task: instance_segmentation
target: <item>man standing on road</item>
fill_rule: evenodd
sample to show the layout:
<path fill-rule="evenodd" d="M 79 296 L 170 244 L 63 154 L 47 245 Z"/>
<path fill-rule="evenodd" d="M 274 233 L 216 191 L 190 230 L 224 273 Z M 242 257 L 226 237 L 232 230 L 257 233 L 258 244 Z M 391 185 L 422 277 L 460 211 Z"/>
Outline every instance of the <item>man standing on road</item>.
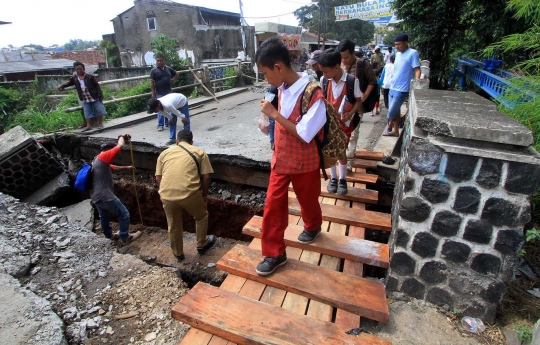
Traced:
<path fill-rule="evenodd" d="M 302 52 L 299 58 L 300 71 L 302 72 L 305 71 L 306 67 L 306 62 L 308 61 L 309 57 L 307 53 L 305 48 L 301 50 L 303 51 Z"/>
<path fill-rule="evenodd" d="M 119 137 L 117 143 L 113 142 L 107 142 L 100 146 L 101 152 L 94 160 L 92 164 L 92 174 L 93 178 L 92 183 L 91 200 L 98 210 L 100 218 L 101 227 L 105 237 L 114 240 L 118 239 L 123 243 L 129 243 L 137 239 L 141 236 L 141 232 L 136 232 L 130 236 L 129 232 L 130 216 L 129 212 L 119 199 L 114 194 L 112 171 L 117 172 L 133 170 L 134 166 L 116 166 L 111 164 L 111 162 L 124 146 L 126 141 L 130 141 L 132 137 L 128 134 Z M 119 232 L 113 236 L 110 221 L 111 214 L 118 216 L 118 222 Z"/>
<path fill-rule="evenodd" d="M 312 53 L 312 54 L 310 59 L 306 61 L 306 64 L 310 66 L 311 68 L 307 70 L 307 73 L 311 82 L 319 82 L 321 77 L 323 76 L 323 73 L 318 63 L 318 58 L 322 55 L 323 51 L 321 50 L 317 50 Z"/>
<path fill-rule="evenodd" d="M 357 58 L 355 54 L 355 43 L 349 40 L 343 40 L 338 44 L 337 49 L 341 55 L 342 66 L 346 72 L 355 76 L 359 81 L 362 93 L 361 98 L 362 104 L 358 112 L 360 116 L 360 122 L 355 128 L 351 135 L 350 141 L 347 150 L 347 158 L 351 159 L 355 157 L 356 148 L 358 140 L 360 123 L 363 113 L 372 110 L 375 103 L 374 101 L 370 109 L 366 109 L 364 103 L 368 99 L 372 92 L 376 92 L 375 86 L 378 84 L 372 67 L 368 59 Z M 350 166 L 348 163 L 348 170 Z"/>
<path fill-rule="evenodd" d="M 382 53 L 381 54 L 380 49 L 378 46 L 375 50 L 375 52 L 371 57 L 370 62 L 372 66 L 376 66 L 377 63 L 378 65 L 377 69 L 382 70 L 384 63 L 384 57 Z"/>
<path fill-rule="evenodd" d="M 58 91 L 63 91 L 65 87 L 75 86 L 79 98 L 83 103 L 83 108 L 86 126 L 81 132 L 85 132 L 93 129 L 92 124 L 93 118 L 96 118 L 98 123 L 97 125 L 98 129 L 103 127 L 102 119 L 106 112 L 103 102 L 103 94 L 98 81 L 97 80 L 94 75 L 85 73 L 85 66 L 82 62 L 77 61 L 73 63 L 75 72 L 67 82 L 58 87 Z"/>
<path fill-rule="evenodd" d="M 150 75 L 151 82 L 152 98 L 160 98 L 172 92 L 172 82 L 176 81 L 179 75 L 176 70 L 175 70 L 170 67 L 165 65 L 165 60 L 163 56 L 159 54 L 155 56 L 156 60 L 156 67 L 152 68 Z M 157 116 L 158 122 L 157 130 L 162 132 L 164 126 L 168 126 L 165 117 L 159 112 Z"/>
<path fill-rule="evenodd" d="M 394 56 L 395 58 L 395 52 L 394 54 L 393 49 L 392 47 L 388 47 L 388 52 L 385 56 L 384 63 L 385 65 L 389 62 L 391 57 Z"/>
<path fill-rule="evenodd" d="M 208 155 L 200 148 L 193 146 L 193 133 L 188 130 L 180 130 L 178 134 L 175 146 L 168 148 L 159 155 L 156 167 L 156 179 L 160 195 L 167 218 L 171 249 L 178 261 L 184 260 L 183 243 L 183 210 L 185 210 L 195 218 L 196 224 L 197 250 L 200 255 L 204 254 L 215 244 L 216 240 L 214 234 L 207 237 L 208 223 L 207 198 L 211 180 L 210 175 L 213 171 Z"/>
<path fill-rule="evenodd" d="M 389 94 L 388 127 L 382 136 L 399 136 L 399 125 L 401 106 L 408 98 L 409 94 L 410 82 L 413 77 L 417 80 L 420 76 L 420 64 L 418 52 L 408 46 L 408 34 L 402 33 L 395 38 L 395 45 L 397 52 L 395 57 L 394 68 Z"/>
<path fill-rule="evenodd" d="M 170 93 L 158 99 L 150 98 L 147 104 L 147 113 L 150 114 L 157 112 L 162 112 L 168 120 L 169 126 L 169 141 L 165 144 L 172 145 L 176 143 L 175 139 L 178 117 L 180 117 L 185 130 L 190 130 L 190 124 L 188 100 L 183 94 L 177 93 Z"/>

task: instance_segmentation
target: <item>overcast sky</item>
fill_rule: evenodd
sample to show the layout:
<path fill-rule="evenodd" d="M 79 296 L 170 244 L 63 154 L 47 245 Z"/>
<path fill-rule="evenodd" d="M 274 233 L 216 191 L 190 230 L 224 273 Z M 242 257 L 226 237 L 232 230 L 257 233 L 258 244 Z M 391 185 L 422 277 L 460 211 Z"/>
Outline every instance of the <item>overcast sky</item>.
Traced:
<path fill-rule="evenodd" d="M 114 32 L 111 20 L 120 13 L 133 6 L 133 0 L 0 0 L 0 21 L 11 22 L 13 24 L 0 25 L 0 48 L 8 45 L 19 46 L 27 44 L 36 44 L 47 46 L 54 44 L 62 45 L 71 39 L 100 40 L 102 35 Z M 243 0 L 244 8 L 244 15 L 249 25 L 254 25 L 254 23 L 267 21 L 290 25 L 299 25 L 292 12 L 296 9 L 311 2 L 310 0 Z M 239 0 L 180 0 L 175 2 L 201 6 L 231 12 L 239 13 Z"/>

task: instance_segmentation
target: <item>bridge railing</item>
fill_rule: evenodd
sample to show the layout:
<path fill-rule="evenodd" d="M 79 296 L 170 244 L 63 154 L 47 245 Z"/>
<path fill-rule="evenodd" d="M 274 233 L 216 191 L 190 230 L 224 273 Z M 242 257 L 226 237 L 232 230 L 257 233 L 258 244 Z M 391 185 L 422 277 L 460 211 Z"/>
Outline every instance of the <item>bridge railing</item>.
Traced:
<path fill-rule="evenodd" d="M 533 89 L 517 87 L 507 79 L 520 77 L 513 73 L 499 69 L 494 69 L 493 74 L 484 69 L 484 64 L 479 61 L 467 58 L 457 58 L 458 67 L 457 74 L 463 78 L 467 77 L 492 97 L 508 108 L 513 109 L 517 103 L 529 101 L 537 97 L 537 93 Z M 508 101 L 507 99 L 509 95 L 517 95 L 517 97 L 510 97 L 514 100 Z M 465 90 L 465 84 L 463 79 L 460 84 Z"/>

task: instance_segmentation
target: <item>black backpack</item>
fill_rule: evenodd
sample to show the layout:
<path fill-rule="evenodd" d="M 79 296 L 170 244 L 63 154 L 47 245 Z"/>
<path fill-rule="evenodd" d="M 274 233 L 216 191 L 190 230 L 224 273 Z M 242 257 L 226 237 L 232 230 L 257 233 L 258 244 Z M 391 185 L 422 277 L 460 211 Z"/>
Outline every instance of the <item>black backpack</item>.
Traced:
<path fill-rule="evenodd" d="M 355 76 L 351 75 L 352 74 L 347 74 L 346 80 L 347 96 L 348 99 L 352 104 L 353 100 L 356 101 L 356 97 L 354 95 L 354 86 Z M 323 79 L 323 87 L 322 85 L 323 93 L 326 99 L 327 97 L 328 85 L 329 81 L 326 77 L 322 77 Z M 357 111 L 354 115 L 352 121 L 354 128 L 356 128 L 360 122 L 361 118 Z"/>
<path fill-rule="evenodd" d="M 360 88 L 363 94 L 365 92 L 368 86 L 369 82 L 364 79 L 364 69 L 366 61 L 369 65 L 370 63 L 367 58 L 363 58 L 357 61 L 356 72 L 356 76 L 360 83 Z M 364 112 L 371 112 L 374 108 L 379 98 L 379 95 L 377 89 L 379 85 L 375 84 L 374 88 L 368 97 L 363 103 Z"/>

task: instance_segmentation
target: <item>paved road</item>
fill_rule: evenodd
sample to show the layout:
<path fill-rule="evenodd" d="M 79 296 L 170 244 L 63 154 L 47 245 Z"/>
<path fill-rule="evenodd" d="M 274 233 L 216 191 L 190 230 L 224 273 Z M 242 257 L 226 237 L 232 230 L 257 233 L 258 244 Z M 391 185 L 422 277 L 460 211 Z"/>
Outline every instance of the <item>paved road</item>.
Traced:
<path fill-rule="evenodd" d="M 202 107 L 190 110 L 191 122 L 191 129 L 194 135 L 194 145 L 202 148 L 209 154 L 217 154 L 241 156 L 259 162 L 270 162 L 271 156 L 270 146 L 268 137 L 261 133 L 257 127 L 257 121 L 260 114 L 259 100 L 262 98 L 262 94 L 248 91 L 236 95 L 220 99 L 220 103 L 213 102 L 207 103 Z M 91 135 L 92 137 L 116 139 L 121 134 L 128 132 L 132 135 L 133 141 L 150 143 L 156 146 L 166 147 L 169 133 L 167 128 L 161 132 L 156 131 L 157 119 L 152 119 L 141 123 L 126 126 L 122 128 L 112 129 Z M 137 114 L 133 116 L 141 116 Z"/>

